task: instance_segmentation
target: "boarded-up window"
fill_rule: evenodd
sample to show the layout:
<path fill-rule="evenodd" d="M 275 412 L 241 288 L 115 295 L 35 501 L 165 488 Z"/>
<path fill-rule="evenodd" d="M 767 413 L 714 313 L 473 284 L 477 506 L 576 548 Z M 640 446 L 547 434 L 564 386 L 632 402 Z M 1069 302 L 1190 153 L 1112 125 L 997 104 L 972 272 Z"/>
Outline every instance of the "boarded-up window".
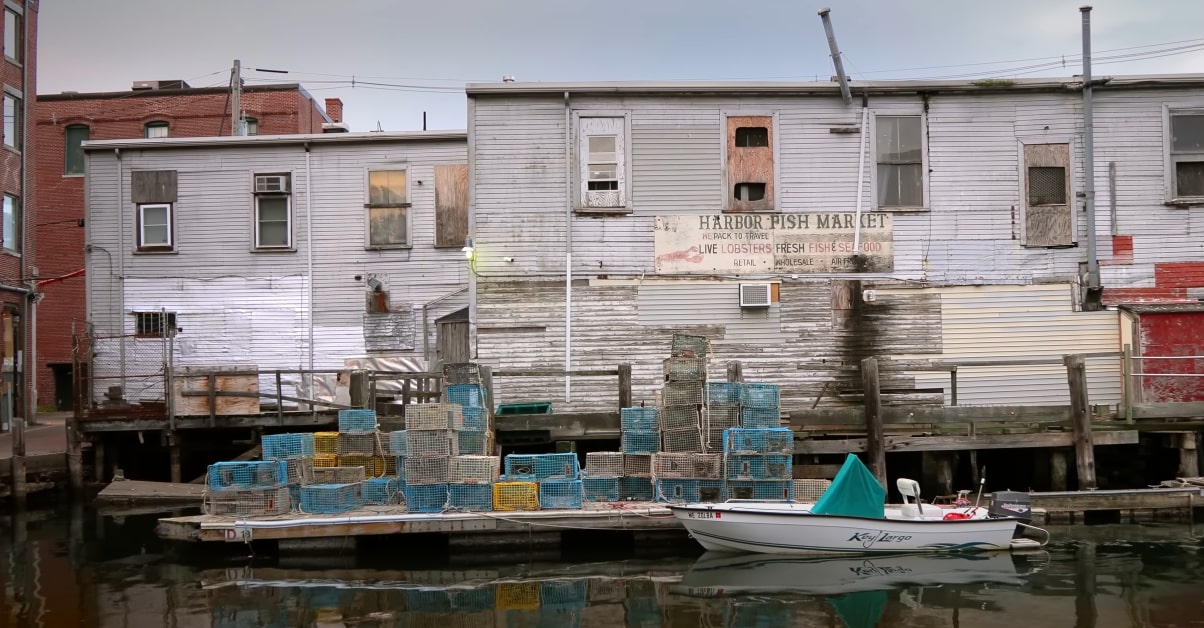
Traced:
<path fill-rule="evenodd" d="M 175 203 L 178 199 L 178 189 L 177 170 L 159 170 L 157 171 L 131 171 L 131 202 L 136 204 L 149 203 Z"/>
<path fill-rule="evenodd" d="M 908 208 L 920 208 L 924 206 L 924 189 L 922 123 L 921 116 L 877 116 L 875 120 L 875 138 L 877 193 L 877 206 L 883 208 L 899 207 Z"/>
<path fill-rule="evenodd" d="M 1031 247 L 1045 247 L 1068 246 L 1075 244 L 1072 204 L 1070 203 L 1069 144 L 1028 144 L 1024 146 L 1024 180 L 1026 205 L 1024 218 L 1025 234 L 1024 245 Z"/>
<path fill-rule="evenodd" d="M 462 247 L 465 243 L 468 230 L 468 164 L 435 165 L 434 173 L 435 185 L 436 247 Z"/>
<path fill-rule="evenodd" d="M 727 208 L 731 211 L 764 211 L 774 209 L 774 173 L 773 118 L 769 116 L 728 116 L 727 121 Z"/>
<path fill-rule="evenodd" d="M 373 170 L 368 173 L 368 189 L 366 206 L 368 213 L 368 248 L 408 246 L 408 207 L 409 209 L 407 171 L 403 169 Z"/>
<path fill-rule="evenodd" d="M 1170 121 L 1171 139 L 1170 146 L 1174 173 L 1173 197 L 1177 198 L 1204 197 L 1204 111 L 1172 113 Z"/>
<path fill-rule="evenodd" d="M 625 119 L 621 117 L 582 117 L 579 121 L 579 140 L 578 144 L 580 205 L 584 208 L 610 209 L 627 207 Z"/>

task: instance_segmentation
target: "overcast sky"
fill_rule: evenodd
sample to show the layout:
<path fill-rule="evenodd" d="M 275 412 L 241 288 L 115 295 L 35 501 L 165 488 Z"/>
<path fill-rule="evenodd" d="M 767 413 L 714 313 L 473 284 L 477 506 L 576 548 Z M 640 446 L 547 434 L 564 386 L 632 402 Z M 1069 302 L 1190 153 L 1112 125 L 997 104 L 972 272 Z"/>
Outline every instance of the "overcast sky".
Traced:
<path fill-rule="evenodd" d="M 611 0 L 607 2 L 568 0 L 42 0 L 38 38 L 38 92 L 127 90 L 134 80 L 187 79 L 192 86 L 226 85 L 232 60 L 241 59 L 247 84 L 300 81 L 316 98 L 341 97 L 346 119 L 354 131 L 419 129 L 426 110 L 430 129 L 465 128 L 464 83 L 514 76 L 521 81 L 662 80 L 701 79 L 825 80 L 833 74 L 818 9 L 828 3 L 848 73 L 857 79 L 1005 76 L 1067 76 L 1080 73 L 1080 0 L 1016 0 L 989 3 L 960 0 Z M 1097 60 L 1096 75 L 1204 72 L 1204 0 L 1096 0 L 1092 18 L 1096 56 L 1144 55 L 1151 58 Z M 255 67 L 290 71 L 285 75 L 256 72 Z"/>

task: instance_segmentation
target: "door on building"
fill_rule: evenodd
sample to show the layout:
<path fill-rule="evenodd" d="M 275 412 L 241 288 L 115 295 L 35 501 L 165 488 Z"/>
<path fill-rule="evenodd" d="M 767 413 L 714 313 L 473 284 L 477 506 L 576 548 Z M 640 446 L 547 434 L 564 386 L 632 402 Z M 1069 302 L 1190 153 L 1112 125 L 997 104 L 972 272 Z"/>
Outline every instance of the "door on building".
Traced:
<path fill-rule="evenodd" d="M 447 315 L 436 320 L 437 335 L 436 348 L 436 360 L 439 365 L 469 362 L 471 358 L 469 343 L 469 318 L 468 309 L 466 308 Z"/>
<path fill-rule="evenodd" d="M 52 363 L 48 365 L 53 374 L 55 407 L 57 411 L 73 411 L 75 393 L 74 382 L 74 365 L 70 363 Z"/>

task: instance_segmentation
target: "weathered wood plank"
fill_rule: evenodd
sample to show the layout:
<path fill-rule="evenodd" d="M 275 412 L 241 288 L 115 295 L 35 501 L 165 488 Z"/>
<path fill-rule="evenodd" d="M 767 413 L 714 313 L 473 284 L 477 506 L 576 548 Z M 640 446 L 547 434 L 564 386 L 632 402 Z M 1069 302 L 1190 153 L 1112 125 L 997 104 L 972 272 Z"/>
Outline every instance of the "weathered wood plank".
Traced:
<path fill-rule="evenodd" d="M 561 431 L 586 433 L 595 432 L 613 432 L 617 438 L 620 428 L 619 412 L 601 412 L 597 413 L 510 415 L 500 415 L 495 417 L 495 431 Z"/>
<path fill-rule="evenodd" d="M 919 424 L 999 422 L 1050 423 L 1068 423 L 1071 417 L 1069 406 L 882 406 L 881 411 L 883 424 Z M 812 425 L 864 425 L 864 411 L 860 406 L 826 408 L 787 408 L 793 429 L 805 429 Z"/>
<path fill-rule="evenodd" d="M 496 377 L 562 377 L 566 375 L 571 376 L 581 376 L 585 377 L 592 376 L 619 376 L 619 369 L 572 370 L 566 371 L 563 369 L 499 369 L 494 371 L 493 375 Z"/>
<path fill-rule="evenodd" d="M 95 499 L 99 502 L 152 503 L 186 503 L 196 505 L 200 505 L 205 489 L 203 485 L 183 483 L 154 482 L 130 480 L 113 481 L 98 493 Z"/>
<path fill-rule="evenodd" d="M 1199 489 L 1145 489 L 1106 491 L 1093 491 L 1050 493 L 1031 493 L 1033 508 L 1043 508 L 1048 512 L 1073 512 L 1077 511 L 1181 508 L 1199 505 L 1202 500 Z"/>
<path fill-rule="evenodd" d="M 1048 432 L 1033 434 L 1008 434 L 969 436 L 886 436 L 885 452 L 912 451 L 937 451 L 987 449 L 1069 447 L 1074 443 L 1073 434 L 1068 432 Z M 864 438 L 825 440 L 796 440 L 795 454 L 839 454 L 866 451 L 866 443 Z M 1095 431 L 1095 442 L 1097 446 L 1137 444 L 1139 433 L 1135 430 L 1119 431 Z"/>
<path fill-rule="evenodd" d="M 1092 429 L 1087 386 L 1085 362 L 1081 355 L 1069 355 L 1065 357 L 1071 405 L 1071 411 L 1076 461 L 1076 469 L 1079 489 L 1096 489 L 1096 479 Z"/>
<path fill-rule="evenodd" d="M 131 171 L 130 175 L 131 197 L 131 202 L 143 204 L 156 203 L 175 203 L 178 199 L 177 170 L 158 170 L 156 171 Z"/>
<path fill-rule="evenodd" d="M 1167 403 L 1144 404 L 1133 404 L 1133 415 L 1135 419 L 1190 418 L 1204 417 L 1204 402 L 1165 402 Z"/>
<path fill-rule="evenodd" d="M 468 164 L 434 165 L 436 247 L 462 247 L 465 243 L 468 230 L 468 209 L 469 201 L 468 178 Z"/>
<path fill-rule="evenodd" d="M 883 427 L 881 412 L 881 401 L 879 393 L 879 383 L 878 366 L 876 358 L 871 357 L 861 360 L 861 372 L 864 395 L 864 419 L 866 427 L 866 450 L 868 455 L 869 467 L 881 484 L 886 485 L 887 475 L 885 457 Z"/>
<path fill-rule="evenodd" d="M 41 474 L 66 473 L 67 469 L 67 457 L 65 453 L 47 453 L 43 454 L 28 455 L 25 457 L 26 469 L 26 475 Z M 12 475 L 12 457 L 0 458 L 0 479 L 9 479 Z"/>

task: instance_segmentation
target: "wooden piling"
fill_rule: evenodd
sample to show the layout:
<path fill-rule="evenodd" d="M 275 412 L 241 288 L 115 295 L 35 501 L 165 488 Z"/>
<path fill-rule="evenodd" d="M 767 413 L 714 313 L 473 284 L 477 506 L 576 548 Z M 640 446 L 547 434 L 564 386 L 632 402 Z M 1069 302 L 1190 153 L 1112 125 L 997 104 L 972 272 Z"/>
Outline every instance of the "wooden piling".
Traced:
<path fill-rule="evenodd" d="M 1200 469 L 1197 446 L 1197 434 L 1194 432 L 1187 432 L 1179 435 L 1179 462 L 1178 477 L 1198 477 Z"/>
<path fill-rule="evenodd" d="M 1093 489 L 1097 487 L 1092 429 L 1084 358 L 1080 355 L 1068 355 L 1063 358 L 1067 371 L 1071 408 L 1071 420 L 1073 427 L 1077 477 L 1079 490 Z"/>
<path fill-rule="evenodd" d="M 622 408 L 632 407 L 632 367 L 630 363 L 618 364 L 618 385 L 619 407 Z"/>
<path fill-rule="evenodd" d="M 349 405 L 354 408 L 364 408 L 368 407 L 369 395 L 369 381 L 368 372 L 364 370 L 354 370 L 350 372 L 349 383 Z"/>
<path fill-rule="evenodd" d="M 957 452 L 924 452 L 922 456 L 922 471 L 925 484 L 931 486 L 934 491 L 934 496 L 944 496 L 953 494 L 953 470 Z"/>
<path fill-rule="evenodd" d="M 11 493 L 14 507 L 19 510 L 24 510 L 27 493 L 27 471 L 26 462 L 25 421 L 24 417 L 13 417 L 12 422 L 13 430 L 11 468 Z"/>
<path fill-rule="evenodd" d="M 106 455 L 104 439 L 103 435 L 98 435 L 92 447 L 94 456 L 94 474 L 96 482 L 103 483 L 107 481 Z"/>
<path fill-rule="evenodd" d="M 170 472 L 171 482 L 177 484 L 182 482 L 181 451 L 180 437 L 179 433 L 172 432 L 168 434 L 170 465 Z"/>
<path fill-rule="evenodd" d="M 1064 491 L 1068 490 L 1068 481 L 1067 477 L 1068 469 L 1068 459 L 1067 450 L 1060 448 L 1055 448 L 1050 451 L 1050 489 L 1053 491 Z"/>
<path fill-rule="evenodd" d="M 738 383 L 743 382 L 742 371 L 742 363 L 739 361 L 729 361 L 727 364 L 727 382 Z"/>
<path fill-rule="evenodd" d="M 877 360 L 873 357 L 862 359 L 861 366 L 866 428 L 866 451 L 870 469 L 885 488 L 887 480 L 886 471 L 883 427 L 881 411 L 880 385 Z"/>
<path fill-rule="evenodd" d="M 492 367 L 487 365 L 478 365 L 480 381 L 485 391 L 484 403 L 486 407 L 488 433 L 486 447 L 486 451 L 492 451 L 494 455 L 501 456 L 501 447 L 497 443 L 497 436 L 495 426 L 495 410 L 496 406 L 495 399 Z"/>
<path fill-rule="evenodd" d="M 1074 626 L 1092 627 L 1098 625 L 1098 613 L 1095 600 L 1096 592 L 1096 547 L 1094 542 L 1088 541 L 1079 544 L 1075 552 L 1075 562 L 1077 574 L 1075 581 L 1075 617 Z"/>

